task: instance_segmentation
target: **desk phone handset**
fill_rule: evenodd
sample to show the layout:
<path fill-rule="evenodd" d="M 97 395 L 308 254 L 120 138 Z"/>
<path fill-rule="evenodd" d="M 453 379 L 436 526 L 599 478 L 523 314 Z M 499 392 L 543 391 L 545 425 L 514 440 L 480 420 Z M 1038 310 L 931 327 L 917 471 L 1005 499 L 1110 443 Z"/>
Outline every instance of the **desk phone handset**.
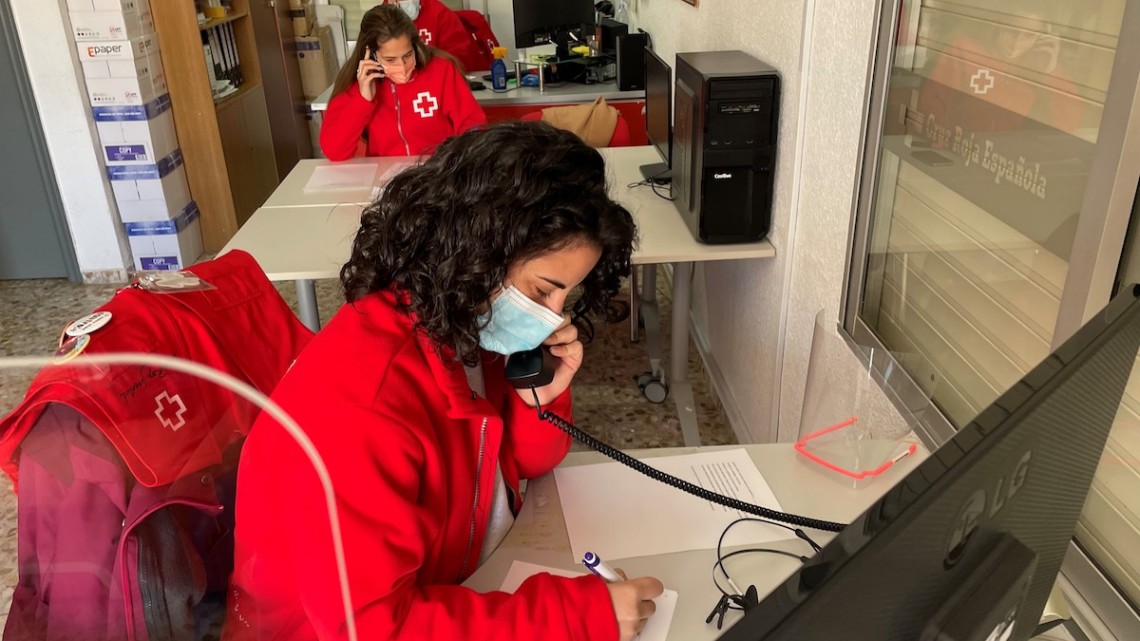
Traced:
<path fill-rule="evenodd" d="M 550 423 L 591 448 L 649 477 L 708 501 L 750 514 L 796 526 L 825 531 L 837 532 L 845 528 L 844 524 L 784 513 L 747 503 L 735 498 L 721 495 L 689 482 L 664 473 L 587 434 L 563 418 L 540 406 L 536 389 L 552 382 L 557 360 L 546 347 L 539 347 L 532 350 L 512 354 L 508 359 L 505 369 L 505 376 L 512 386 L 519 389 L 532 389 L 539 418 Z"/>
<path fill-rule="evenodd" d="M 549 352 L 549 348 L 540 346 L 532 350 L 516 353 L 509 356 L 505 369 L 505 376 L 512 386 L 521 389 L 540 387 L 550 384 L 553 380 L 554 373 L 558 360 Z"/>

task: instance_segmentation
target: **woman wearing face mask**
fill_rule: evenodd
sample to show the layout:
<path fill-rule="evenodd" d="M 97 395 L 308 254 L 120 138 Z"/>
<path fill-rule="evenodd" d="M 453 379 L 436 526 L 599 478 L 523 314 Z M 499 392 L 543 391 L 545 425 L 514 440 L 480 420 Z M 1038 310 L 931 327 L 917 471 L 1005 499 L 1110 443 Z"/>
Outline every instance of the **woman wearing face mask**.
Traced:
<path fill-rule="evenodd" d="M 321 130 L 320 143 L 325 156 L 331 160 L 345 160 L 357 155 L 358 145 L 364 140 L 364 156 L 416 156 L 429 153 L 445 139 L 486 122 L 486 118 L 457 68 L 436 50 L 423 44 L 411 19 L 396 5 L 379 5 L 364 14 L 355 51 L 337 77 Z"/>
<path fill-rule="evenodd" d="M 455 12 L 438 0 L 387 0 L 387 4 L 396 4 L 414 21 L 421 39 L 426 45 L 435 47 L 454 56 L 468 72 L 486 70 L 489 66 L 489 62 L 483 58 L 470 34 Z"/>
<path fill-rule="evenodd" d="M 569 579 L 542 574 L 530 578 L 514 593 L 477 593 L 460 585 L 501 542 L 521 505 L 520 480 L 549 473 L 566 455 L 571 440 L 538 417 L 532 392 L 513 389 L 503 377 L 505 354 L 546 345 L 558 362 L 553 382 L 536 390 L 541 405 L 569 418 L 569 386 L 583 359 L 583 346 L 570 316 L 604 315 L 617 294 L 621 276 L 628 272 L 636 229 L 629 213 L 607 195 L 603 158 L 572 134 L 541 123 L 510 122 L 474 130 L 443 143 L 431 158 L 393 178 L 382 199 L 364 211 L 351 257 L 340 273 L 348 302 L 309 344 L 272 395 L 307 433 L 329 469 L 336 492 L 357 629 L 360 639 L 629 641 L 644 624 L 663 585 L 648 577 L 607 584 L 594 576 Z M 235 567 L 226 633 L 230 639 L 343 639 L 345 619 L 322 495 L 311 467 L 285 431 L 263 415 L 243 447 L 238 487 Z"/>

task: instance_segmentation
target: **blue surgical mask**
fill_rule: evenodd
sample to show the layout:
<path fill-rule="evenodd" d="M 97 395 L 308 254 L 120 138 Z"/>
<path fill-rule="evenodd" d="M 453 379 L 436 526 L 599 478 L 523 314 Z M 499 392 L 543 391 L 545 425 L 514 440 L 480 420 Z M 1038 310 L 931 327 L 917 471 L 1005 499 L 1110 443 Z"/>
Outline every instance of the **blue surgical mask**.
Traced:
<path fill-rule="evenodd" d="M 408 17 L 414 21 L 418 18 L 421 9 L 420 0 L 400 0 L 398 3 L 399 7 L 405 12 Z"/>
<path fill-rule="evenodd" d="M 479 332 L 480 345 L 483 349 L 505 355 L 531 350 L 541 345 L 563 322 L 562 316 L 535 302 L 512 285 L 503 289 L 501 293 L 492 303 L 490 312 L 480 315 L 479 322 L 486 325 Z"/>

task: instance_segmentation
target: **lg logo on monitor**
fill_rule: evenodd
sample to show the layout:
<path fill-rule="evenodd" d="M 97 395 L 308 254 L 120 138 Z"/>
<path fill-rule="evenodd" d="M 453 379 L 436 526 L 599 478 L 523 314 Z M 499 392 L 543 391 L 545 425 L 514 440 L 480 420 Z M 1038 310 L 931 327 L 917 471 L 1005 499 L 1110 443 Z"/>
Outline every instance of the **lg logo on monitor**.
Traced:
<path fill-rule="evenodd" d="M 992 518 L 1011 500 L 1024 485 L 1027 477 L 1032 451 L 1028 450 L 1023 454 L 1015 467 L 1010 473 L 1000 476 L 995 480 L 991 489 L 981 488 L 974 492 L 969 498 L 960 513 L 948 543 L 944 566 L 948 569 L 956 564 L 962 557 L 972 537 L 984 519 Z"/>

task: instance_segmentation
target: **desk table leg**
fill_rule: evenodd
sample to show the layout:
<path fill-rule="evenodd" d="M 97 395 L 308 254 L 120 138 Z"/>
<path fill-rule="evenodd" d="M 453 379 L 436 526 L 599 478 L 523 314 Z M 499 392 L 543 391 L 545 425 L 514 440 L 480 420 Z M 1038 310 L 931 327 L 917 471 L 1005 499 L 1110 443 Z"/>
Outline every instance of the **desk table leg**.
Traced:
<path fill-rule="evenodd" d="M 673 275 L 672 328 L 670 362 L 670 392 L 673 396 L 677 409 L 686 446 L 700 446 L 700 439 L 692 387 L 688 374 L 689 330 L 689 314 L 691 299 L 691 281 L 693 266 L 692 262 L 679 262 L 674 264 Z"/>
<path fill-rule="evenodd" d="M 320 331 L 320 320 L 315 287 L 315 281 L 310 279 L 300 279 L 296 281 L 296 290 L 298 302 L 299 316 L 301 321 L 306 327 L 315 332 Z"/>

